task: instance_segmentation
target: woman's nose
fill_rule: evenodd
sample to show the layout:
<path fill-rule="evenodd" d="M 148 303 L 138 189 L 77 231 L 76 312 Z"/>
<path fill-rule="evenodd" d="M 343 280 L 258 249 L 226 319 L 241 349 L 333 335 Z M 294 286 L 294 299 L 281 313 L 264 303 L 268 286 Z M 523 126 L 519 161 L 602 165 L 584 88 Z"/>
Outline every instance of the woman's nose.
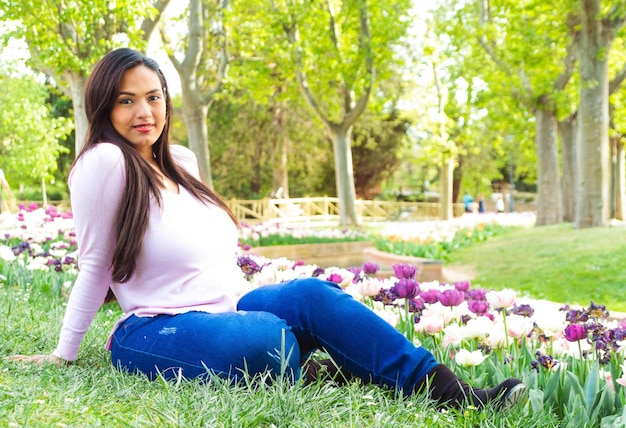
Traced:
<path fill-rule="evenodd" d="M 141 101 L 136 103 L 136 113 L 137 117 L 141 117 L 141 118 L 145 117 L 149 117 L 151 115 L 151 111 L 150 107 L 148 103 L 144 101 Z"/>

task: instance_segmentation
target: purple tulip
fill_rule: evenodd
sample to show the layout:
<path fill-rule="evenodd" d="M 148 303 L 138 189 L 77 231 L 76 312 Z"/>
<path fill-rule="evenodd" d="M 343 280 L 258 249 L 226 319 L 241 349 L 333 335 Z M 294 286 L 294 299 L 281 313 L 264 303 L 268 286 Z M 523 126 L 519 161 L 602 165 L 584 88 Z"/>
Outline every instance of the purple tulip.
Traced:
<path fill-rule="evenodd" d="M 452 307 L 457 306 L 464 301 L 465 297 L 465 293 L 461 291 L 455 290 L 457 289 L 452 290 L 448 289 L 450 290 L 445 290 L 439 294 L 439 301 L 443 306 Z"/>
<path fill-rule="evenodd" d="M 256 274 L 262 270 L 262 266 L 255 262 L 251 257 L 245 256 L 240 256 L 237 261 L 238 266 L 241 268 L 242 272 L 249 276 Z"/>
<path fill-rule="evenodd" d="M 396 295 L 401 298 L 411 299 L 416 296 L 419 291 L 418 284 L 414 279 L 401 278 L 395 285 Z"/>
<path fill-rule="evenodd" d="M 378 264 L 371 262 L 367 262 L 362 265 L 363 273 L 367 275 L 370 275 L 375 274 L 379 271 L 380 267 Z"/>
<path fill-rule="evenodd" d="M 524 316 L 529 318 L 533 316 L 534 312 L 534 310 L 530 305 L 526 304 L 521 304 L 523 305 L 517 305 L 513 308 L 512 313 L 518 315 Z"/>
<path fill-rule="evenodd" d="M 417 267 L 405 263 L 401 264 L 393 264 L 392 268 L 397 279 L 413 279 L 417 272 Z"/>
<path fill-rule="evenodd" d="M 468 299 L 475 300 L 486 300 L 486 296 L 487 290 L 483 288 L 480 288 L 476 289 L 471 289 L 467 290 L 468 298 Z"/>
<path fill-rule="evenodd" d="M 346 270 L 354 274 L 354 277 L 352 281 L 353 283 L 357 283 L 362 279 L 361 274 L 362 271 L 361 268 L 354 266 L 350 266 L 352 267 L 348 267 Z"/>
<path fill-rule="evenodd" d="M 435 303 L 438 301 L 439 295 L 440 292 L 436 289 L 433 289 L 435 288 L 423 291 L 422 290 L 419 294 L 420 298 L 425 302 L 423 303 L 431 304 Z"/>
<path fill-rule="evenodd" d="M 566 339 L 570 342 L 576 342 L 586 338 L 587 336 L 587 330 L 585 326 L 581 324 L 570 324 L 565 328 L 564 333 Z"/>
<path fill-rule="evenodd" d="M 486 313 L 489 308 L 489 305 L 487 301 L 483 300 L 469 300 L 468 303 L 468 309 L 475 314 L 480 315 Z"/>
<path fill-rule="evenodd" d="M 329 275 L 327 279 L 329 281 L 337 284 L 341 284 L 343 282 L 343 278 L 340 274 L 336 273 L 333 273 Z"/>
<path fill-rule="evenodd" d="M 456 290 L 466 292 L 469 290 L 470 286 L 470 282 L 468 281 L 460 281 L 458 282 L 454 282 L 453 284 Z"/>
<path fill-rule="evenodd" d="M 567 311 L 566 316 L 566 320 L 571 323 L 584 322 L 588 321 L 588 315 L 585 311 L 571 309 Z"/>
<path fill-rule="evenodd" d="M 587 311 L 591 317 L 597 319 L 604 318 L 608 318 L 609 314 L 608 309 L 607 311 L 605 305 L 597 304 L 595 304 L 592 300 Z"/>

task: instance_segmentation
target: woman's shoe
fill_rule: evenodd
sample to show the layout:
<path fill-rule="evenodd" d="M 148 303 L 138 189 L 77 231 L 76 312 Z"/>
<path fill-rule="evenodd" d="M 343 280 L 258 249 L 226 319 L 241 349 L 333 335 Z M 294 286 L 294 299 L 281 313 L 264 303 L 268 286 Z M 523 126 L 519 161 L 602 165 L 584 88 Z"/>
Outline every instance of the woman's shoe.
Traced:
<path fill-rule="evenodd" d="M 457 377 L 449 368 L 441 363 L 429 372 L 424 380 L 420 385 L 420 389 L 427 388 L 427 393 L 439 406 L 455 408 L 459 409 L 466 405 L 472 405 L 478 408 L 484 407 L 489 403 L 493 403 L 496 408 L 501 409 L 509 408 L 514 406 L 519 402 L 524 399 L 526 387 L 520 380 L 513 378 L 509 378 L 495 387 L 490 389 L 475 389 Z"/>

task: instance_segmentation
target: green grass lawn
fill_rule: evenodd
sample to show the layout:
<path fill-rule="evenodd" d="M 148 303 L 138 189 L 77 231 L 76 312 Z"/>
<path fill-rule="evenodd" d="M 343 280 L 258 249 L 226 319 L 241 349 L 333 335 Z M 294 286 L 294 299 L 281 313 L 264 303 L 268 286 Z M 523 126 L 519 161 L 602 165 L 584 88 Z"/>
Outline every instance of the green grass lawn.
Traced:
<path fill-rule="evenodd" d="M 391 391 L 374 386 L 355 383 L 340 387 L 322 382 L 305 387 L 300 384 L 251 382 L 236 386 L 214 379 L 204 383 L 193 381 L 169 382 L 159 380 L 151 382 L 140 376 L 120 373 L 111 366 L 109 353 L 103 347 L 109 332 L 121 313 L 118 304 L 112 303 L 102 307 L 86 336 L 76 364 L 61 367 L 53 365 L 38 366 L 13 362 L 0 358 L 0 427 L 278 427 L 521 427 L 559 427 L 562 423 L 552 411 L 536 412 L 529 405 L 519 407 L 507 412 L 499 412 L 492 408 L 441 413 L 426 401 L 423 396 L 403 398 Z M 39 275 L 16 277 L 11 274 L 0 280 L 0 356 L 49 352 L 55 347 L 62 321 L 66 299 L 62 295 L 60 282 L 50 282 L 51 275 Z"/>
<path fill-rule="evenodd" d="M 567 304 L 588 306 L 591 301 L 605 305 L 611 311 L 626 312 L 626 227 L 575 229 L 569 223 L 560 225 L 506 230 L 504 234 L 460 250 L 451 254 L 451 260 L 445 263 L 448 269 L 472 269 L 477 274 L 471 284 L 489 289 L 512 288 L 525 295 Z"/>
<path fill-rule="evenodd" d="M 565 414 L 559 417 L 548 407 L 537 409 L 528 404 L 508 412 L 499 412 L 491 408 L 482 411 L 438 412 L 421 397 L 398 398 L 392 391 L 357 383 L 339 387 L 325 382 L 305 387 L 300 384 L 250 382 L 236 387 L 214 379 L 204 383 L 193 381 L 172 382 L 158 381 L 151 382 L 139 376 L 120 373 L 111 366 L 109 353 L 103 347 L 110 329 L 121 314 L 119 306 L 114 303 L 101 308 L 83 343 L 77 363 L 66 367 L 47 365 L 42 367 L 0 360 L 0 427 L 255 427 L 558 427 L 577 426 L 575 415 Z M 570 224 L 538 228 L 506 230 L 503 234 L 452 253 L 445 267 L 472 270 L 477 273 L 472 285 L 493 289 L 512 288 L 530 296 L 574 305 L 587 306 L 591 300 L 606 305 L 609 310 L 626 312 L 623 294 L 626 281 L 622 272 L 622 261 L 626 253 L 626 228 L 574 230 Z M 52 275 L 34 274 L 30 277 L 6 274 L 0 279 L 0 355 L 47 353 L 55 347 L 62 320 L 66 300 L 61 291 L 62 280 L 51 281 Z"/>
<path fill-rule="evenodd" d="M 53 365 L 37 366 L 0 360 L 0 427 L 293 427 L 430 427 L 437 428 L 460 427 L 560 427 L 557 417 L 551 412 L 533 412 L 529 406 L 522 406 L 507 412 L 499 412 L 490 407 L 483 411 L 439 412 L 422 397 L 399 398 L 391 391 L 374 386 L 355 383 L 340 387 L 322 382 L 304 387 L 300 384 L 293 385 L 280 381 L 270 385 L 263 382 L 250 382 L 235 386 L 216 379 L 203 383 L 196 381 L 149 381 L 142 376 L 120 373 L 111 366 L 109 352 L 102 348 L 109 331 L 120 313 L 116 304 L 108 304 L 101 309 L 81 348 L 78 362 L 69 366 L 60 367 Z M 0 288 L 0 307 L 4 308 L 0 321 L 0 356 L 46 352 L 54 348 L 63 315 L 64 299 L 53 290 L 43 291 L 28 284 L 11 286 L 4 284 Z"/>

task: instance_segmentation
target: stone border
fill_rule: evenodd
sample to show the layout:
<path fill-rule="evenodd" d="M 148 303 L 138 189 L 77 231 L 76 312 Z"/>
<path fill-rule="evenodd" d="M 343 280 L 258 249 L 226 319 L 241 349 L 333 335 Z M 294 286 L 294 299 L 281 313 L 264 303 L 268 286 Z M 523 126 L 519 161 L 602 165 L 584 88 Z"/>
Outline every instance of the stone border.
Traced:
<path fill-rule="evenodd" d="M 284 257 L 296 261 L 301 260 L 305 263 L 317 265 L 324 268 L 336 266 L 342 268 L 353 266 L 361 266 L 365 262 L 377 263 L 380 267 L 379 277 L 393 276 L 392 265 L 406 263 L 418 267 L 417 280 L 422 282 L 435 281 L 444 282 L 443 268 L 443 261 L 417 257 L 397 255 L 377 250 L 369 241 L 355 242 L 326 243 L 314 244 L 301 244 L 278 246 L 257 247 L 250 249 L 247 253 L 273 259 Z"/>

